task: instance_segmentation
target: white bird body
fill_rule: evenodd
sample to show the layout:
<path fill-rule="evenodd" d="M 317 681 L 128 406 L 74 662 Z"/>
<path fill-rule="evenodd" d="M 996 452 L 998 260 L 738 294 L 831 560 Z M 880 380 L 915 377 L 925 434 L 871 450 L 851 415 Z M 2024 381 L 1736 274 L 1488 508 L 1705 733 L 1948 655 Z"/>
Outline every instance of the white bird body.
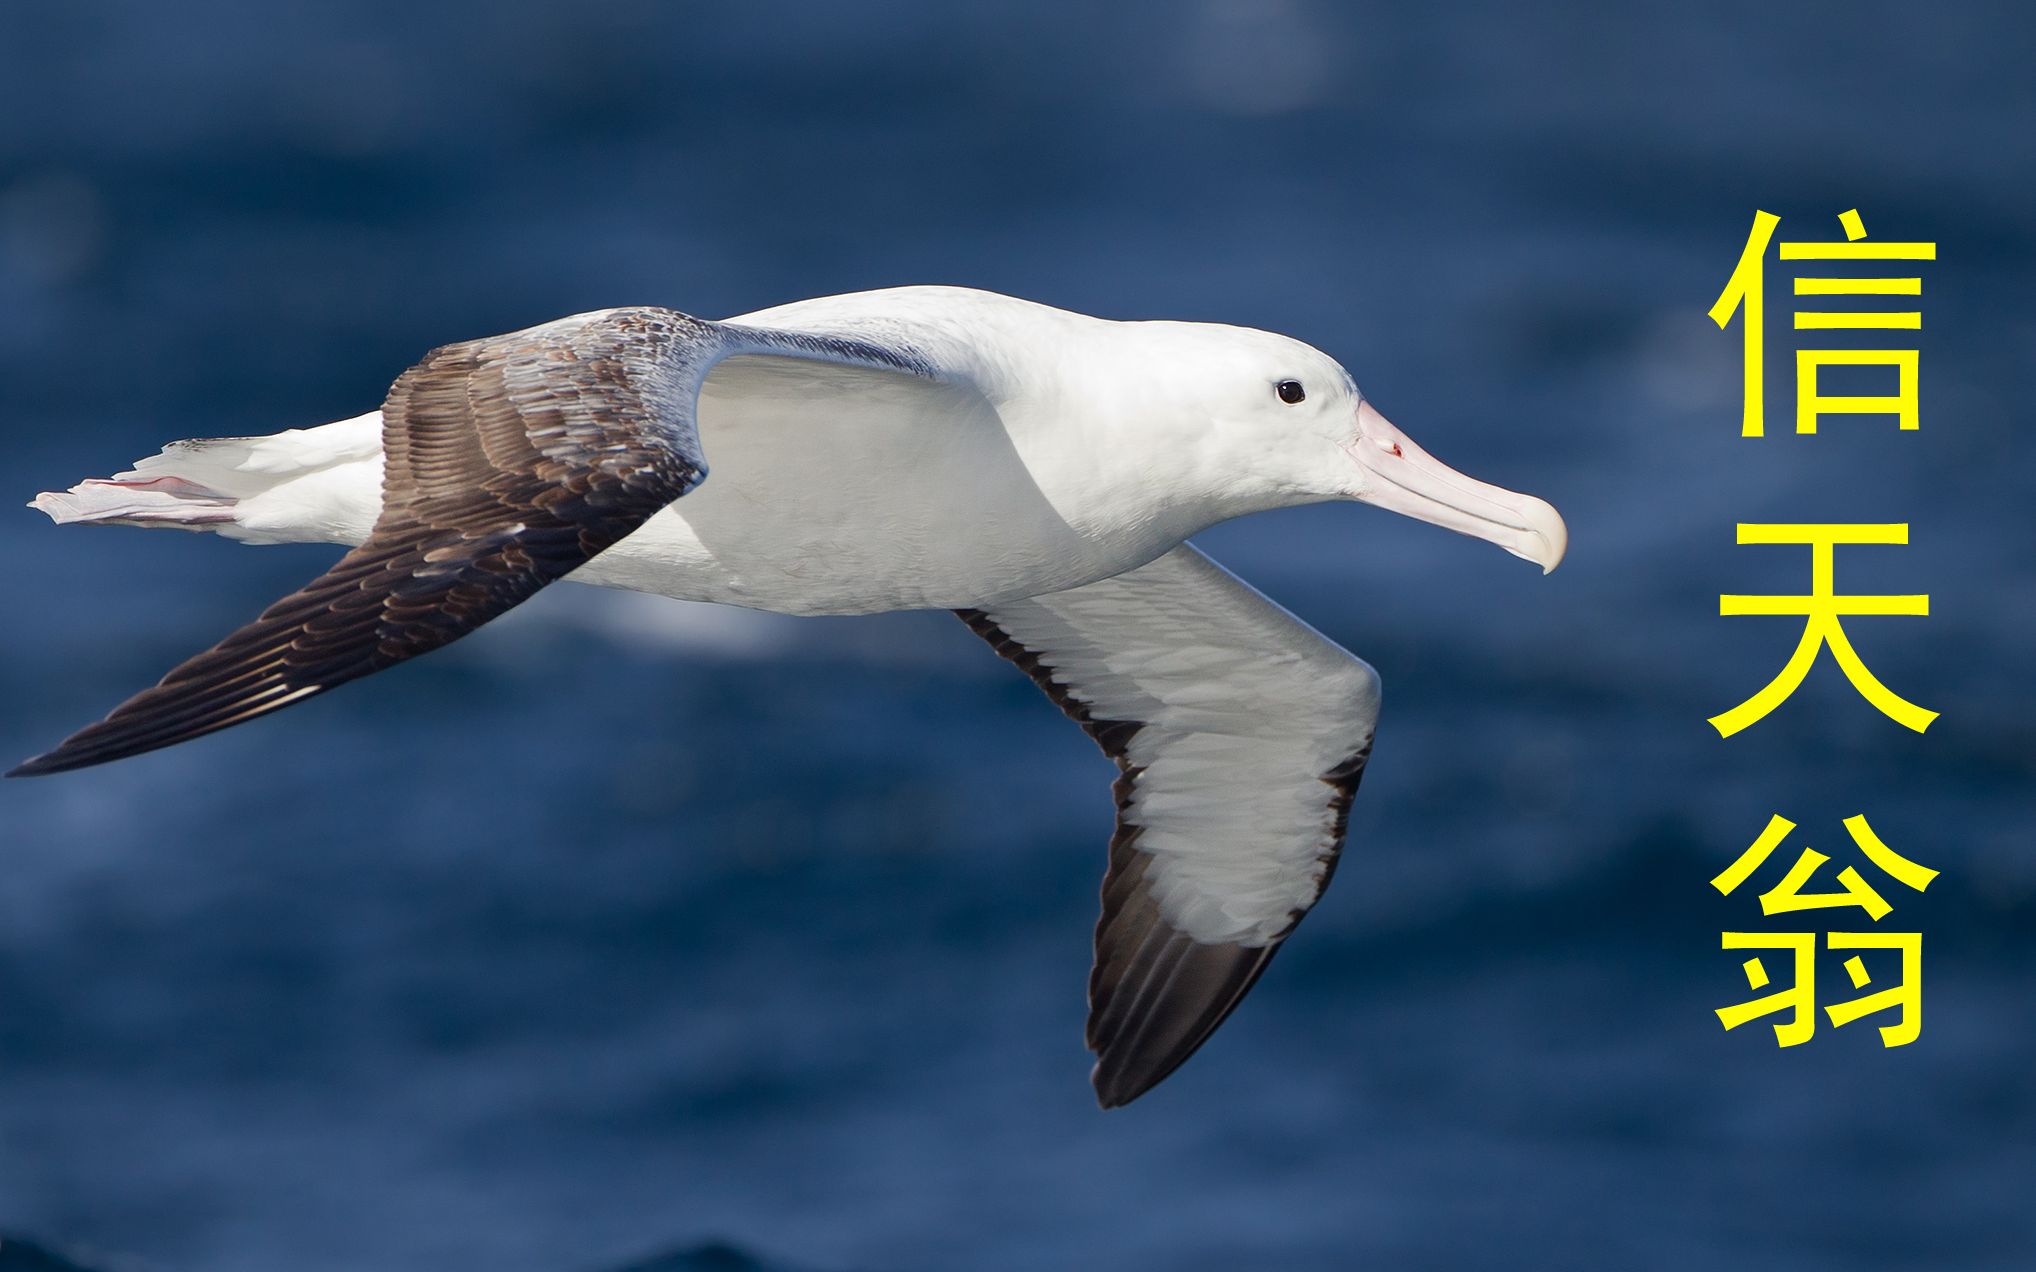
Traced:
<path fill-rule="evenodd" d="M 1258 510 L 1333 499 L 1361 499 L 1488 539 L 1551 570 L 1566 546 L 1562 521 L 1545 502 L 1470 480 L 1434 460 L 1378 414 L 1328 355 L 1280 335 L 1208 324 L 1106 321 L 981 291 L 916 286 L 803 301 L 712 324 L 667 310 L 614 309 L 435 351 L 397 382 L 381 412 L 268 437 L 178 443 L 124 473 L 36 499 L 55 520 L 192 528 L 255 543 L 330 541 L 355 549 L 325 575 L 18 774 L 50 773 L 153 749 L 248 719 L 459 638 L 557 578 L 800 615 L 947 607 L 1030 676 L 1120 764 L 1119 811 L 1091 984 L 1090 1040 L 1105 1104 L 1133 1099 L 1177 1066 L 1228 1014 L 1329 880 L 1378 715 L 1377 674 L 1184 544 L 1205 526 Z"/>
<path fill-rule="evenodd" d="M 861 367 L 736 357 L 720 363 L 701 386 L 698 428 L 713 478 L 573 573 L 573 581 L 792 614 L 862 614 L 912 608 L 968 608 L 1080 586 L 1143 565 L 1219 519 L 1279 505 L 1278 496 L 1213 498 L 1190 487 L 1182 448 L 1161 446 L 1146 426 L 1152 403 L 1130 404 L 1119 387 L 1170 338 L 1185 344 L 1208 329 L 1192 324 L 1111 322 L 1000 295 L 945 287 L 912 287 L 804 301 L 727 320 L 740 325 L 910 341 L 941 374 L 934 383 Z M 228 522 L 196 526 L 250 543 L 327 542 L 356 546 L 366 538 L 382 509 L 382 419 L 375 413 L 224 447 L 209 461 L 198 453 L 163 457 L 186 478 L 241 491 Z M 1012 335 L 1025 344 L 1024 356 L 1002 346 Z"/>

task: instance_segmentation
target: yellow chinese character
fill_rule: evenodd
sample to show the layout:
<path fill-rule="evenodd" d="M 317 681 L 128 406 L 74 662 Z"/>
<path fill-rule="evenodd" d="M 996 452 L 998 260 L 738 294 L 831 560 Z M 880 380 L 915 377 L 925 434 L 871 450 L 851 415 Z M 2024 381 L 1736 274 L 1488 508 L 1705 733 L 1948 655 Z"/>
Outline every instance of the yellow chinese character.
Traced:
<path fill-rule="evenodd" d="M 1902 431 L 1919 428 L 1917 393 L 1919 354 L 1918 350 L 1803 350 L 1797 350 L 1796 432 L 1815 434 L 1820 415 L 1894 413 Z M 1709 315 L 1722 331 L 1742 308 L 1744 401 L 1741 436 L 1756 437 L 1764 434 L 1763 340 L 1765 327 L 1763 257 L 1780 218 L 1758 210 L 1741 256 Z M 1935 260 L 1935 242 L 1868 242 L 1857 209 L 1839 215 L 1846 242 L 1783 241 L 1779 246 L 1780 260 Z M 1796 296 L 1920 296 L 1921 277 L 1797 277 L 1792 288 Z M 1913 330 L 1921 328 L 1921 312 L 1798 310 L 1792 323 L 1796 330 Z M 1885 396 L 1823 396 L 1818 389 L 1819 369 L 1837 365 L 1884 365 L 1896 368 L 1897 393 Z"/>
<path fill-rule="evenodd" d="M 1907 544 L 1908 524 L 1743 524 L 1738 525 L 1738 544 L 1807 544 L 1813 547 L 1813 586 L 1809 596 L 1720 595 L 1721 616 L 1801 616 L 1806 619 L 1803 635 L 1787 663 L 1765 687 L 1737 706 L 1708 720 L 1723 737 L 1729 737 L 1769 714 L 1799 687 L 1821 648 L 1826 646 L 1850 683 L 1874 706 L 1895 721 L 1920 734 L 1939 714 L 1917 706 L 1889 690 L 1867 669 L 1843 632 L 1840 616 L 1928 616 L 1928 595 L 1837 596 L 1834 589 L 1834 549 L 1836 544 Z"/>
<path fill-rule="evenodd" d="M 1788 989 L 1715 1011 L 1727 1031 L 1761 1017 L 1789 1010 L 1789 1020 L 1773 1026 L 1778 1047 L 1795 1046 L 1814 1036 L 1815 933 L 1721 933 L 1722 948 L 1786 950 L 1793 954 L 1793 985 Z M 1836 932 L 1827 934 L 1827 949 L 1895 949 L 1901 952 L 1901 977 L 1895 986 L 1824 1008 L 1835 1028 L 1892 1007 L 1900 1009 L 1896 1024 L 1879 1027 L 1884 1047 L 1905 1045 L 1920 1036 L 1920 933 Z M 1801 888 L 1830 859 L 1806 848 L 1780 883 L 1759 897 L 1763 914 L 1856 905 L 1877 922 L 1893 908 L 1850 866 L 1837 876 L 1843 892 L 1805 893 Z M 1909 888 L 1921 893 L 1939 873 L 1905 858 L 1886 845 L 1860 814 L 1843 821 L 1854 842 L 1877 868 Z M 1710 883 L 1727 896 L 1747 880 L 1796 827 L 1793 823 L 1775 814 L 1752 845 Z M 1771 977 L 1757 955 L 1741 964 L 1749 986 L 1756 991 L 1768 986 Z M 1856 954 L 1843 964 L 1855 990 L 1864 988 L 1871 979 L 1862 960 Z"/>
<path fill-rule="evenodd" d="M 1921 934 L 1917 932 L 1834 932 L 1827 933 L 1827 949 L 1899 949 L 1901 976 L 1896 986 L 1843 1003 L 1827 1005 L 1825 1010 L 1835 1028 L 1867 1015 L 1892 1008 L 1900 1008 L 1896 1024 L 1878 1027 L 1884 1048 L 1910 1044 L 1920 1036 L 1921 990 Z M 1846 960 L 1844 965 L 1855 989 L 1864 988 L 1870 980 L 1862 960 L 1856 955 Z"/>
<path fill-rule="evenodd" d="M 1810 909 L 1857 905 L 1876 923 L 1893 909 L 1853 867 L 1842 868 L 1837 877 L 1843 891 L 1806 893 L 1801 889 L 1830 858 L 1806 847 L 1782 880 L 1759 898 L 1763 915 Z M 1844 820 L 1848 833 L 1873 864 L 1895 880 L 1921 893 L 1939 873 L 1902 857 L 1882 841 L 1861 814 Z M 1759 836 L 1734 863 L 1710 882 L 1722 895 L 1729 895 L 1757 869 L 1796 827 L 1775 814 Z"/>
<path fill-rule="evenodd" d="M 1776 933 L 1722 932 L 1722 949 L 1754 949 L 1787 950 L 1793 954 L 1793 986 L 1748 1002 L 1715 1010 L 1724 1028 L 1729 1031 L 1755 1019 L 1785 1010 L 1792 1012 L 1789 1021 L 1773 1025 L 1778 1047 L 1789 1047 L 1808 1041 L 1814 1035 L 1814 973 L 1815 933 Z M 1747 959 L 1741 966 L 1751 989 L 1764 989 L 1771 981 L 1760 957 Z"/>

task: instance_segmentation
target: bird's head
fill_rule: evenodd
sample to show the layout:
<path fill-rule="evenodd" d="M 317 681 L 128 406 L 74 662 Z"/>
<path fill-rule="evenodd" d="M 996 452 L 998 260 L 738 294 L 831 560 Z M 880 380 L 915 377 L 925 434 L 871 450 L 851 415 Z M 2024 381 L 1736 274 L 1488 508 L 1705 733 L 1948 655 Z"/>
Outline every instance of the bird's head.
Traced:
<path fill-rule="evenodd" d="M 1146 336 L 1173 346 L 1168 363 L 1180 368 L 1181 409 L 1195 420 L 1194 448 L 1204 480 L 1238 492 L 1248 508 L 1355 499 L 1488 541 L 1551 572 L 1566 553 L 1567 531 L 1560 514 L 1544 500 L 1475 480 L 1432 457 L 1362 397 L 1349 373 L 1335 359 L 1297 340 L 1257 330 L 1201 324 L 1146 323 Z"/>

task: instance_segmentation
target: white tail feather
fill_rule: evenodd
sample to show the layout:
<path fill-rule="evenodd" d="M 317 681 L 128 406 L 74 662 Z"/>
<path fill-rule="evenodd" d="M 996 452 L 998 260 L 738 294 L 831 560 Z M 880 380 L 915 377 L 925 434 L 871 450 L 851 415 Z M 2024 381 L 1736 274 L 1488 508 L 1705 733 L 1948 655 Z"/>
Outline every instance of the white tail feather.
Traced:
<path fill-rule="evenodd" d="M 44 492 L 29 505 L 42 511 L 58 524 L 95 523 L 174 527 L 202 531 L 233 520 L 233 498 L 174 476 L 148 480 L 90 479 L 64 492 Z"/>
<path fill-rule="evenodd" d="M 217 532 L 247 542 L 359 541 L 379 511 L 380 437 L 379 412 L 321 427 L 257 437 L 178 441 L 111 478 L 89 479 L 65 491 L 41 493 L 30 505 L 60 524 L 107 524 Z"/>

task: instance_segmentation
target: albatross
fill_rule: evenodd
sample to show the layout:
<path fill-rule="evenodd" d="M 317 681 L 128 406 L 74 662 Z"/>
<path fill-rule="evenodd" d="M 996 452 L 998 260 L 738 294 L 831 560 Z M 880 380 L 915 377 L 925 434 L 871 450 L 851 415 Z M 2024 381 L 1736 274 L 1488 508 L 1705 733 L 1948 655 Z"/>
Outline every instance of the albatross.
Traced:
<path fill-rule="evenodd" d="M 1379 413 L 1337 361 L 1305 343 L 1265 331 L 1205 323 L 1104 320 L 989 292 L 951 287 L 905 287 L 806 300 L 715 322 L 657 306 L 602 310 L 434 350 L 397 378 L 378 412 L 269 436 L 178 441 L 128 471 L 34 500 L 56 522 L 205 530 L 248 543 L 331 542 L 349 549 L 332 568 L 11 776 L 51 774 L 139 754 L 243 723 L 457 641 L 559 579 L 799 615 L 947 608 L 1079 724 L 1121 770 L 1087 999 L 1093 1090 L 1105 1109 L 1132 1101 L 1177 1069 L 1233 1011 L 1331 879 L 1379 717 L 1380 681 L 1374 669 L 1239 580 L 1186 541 L 1209 526 L 1250 513 L 1331 500 L 1358 500 L 1484 539 L 1551 571 L 1565 554 L 1566 526 L 1549 503 L 1469 478 L 1433 458 Z"/>

